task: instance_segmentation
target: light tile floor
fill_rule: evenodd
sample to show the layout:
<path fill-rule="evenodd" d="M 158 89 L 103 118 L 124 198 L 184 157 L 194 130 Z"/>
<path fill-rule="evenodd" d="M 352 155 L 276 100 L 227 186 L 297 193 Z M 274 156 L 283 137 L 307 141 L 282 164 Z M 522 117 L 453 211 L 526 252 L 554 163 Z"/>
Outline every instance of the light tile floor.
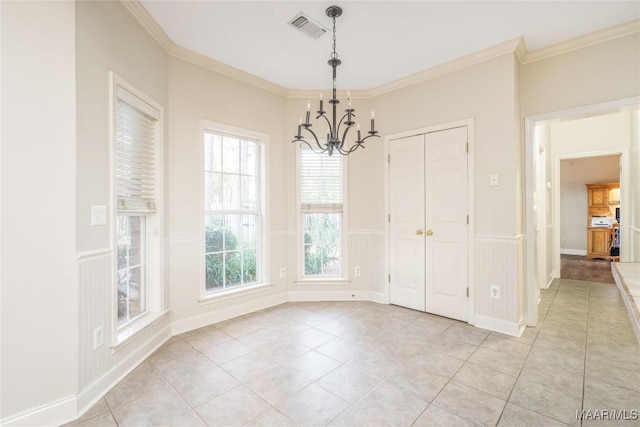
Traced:
<path fill-rule="evenodd" d="M 640 410 L 640 349 L 616 285 L 560 279 L 541 292 L 540 324 L 517 339 L 479 329 L 457 321 L 394 306 L 362 302 L 322 303 L 290 303 L 206 327 L 170 339 L 75 423 L 81 426 L 205 426 L 475 426 L 506 426 L 619 425 L 628 427 L 640 425 L 640 421 L 577 421 L 576 410 Z"/>

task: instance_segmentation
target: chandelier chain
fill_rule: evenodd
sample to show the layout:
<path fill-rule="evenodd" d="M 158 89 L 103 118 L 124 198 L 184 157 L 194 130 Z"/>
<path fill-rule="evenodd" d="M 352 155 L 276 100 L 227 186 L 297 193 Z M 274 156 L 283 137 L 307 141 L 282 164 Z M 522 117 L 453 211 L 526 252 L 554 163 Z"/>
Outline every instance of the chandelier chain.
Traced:
<path fill-rule="evenodd" d="M 331 54 L 331 58 L 333 59 L 337 59 L 338 57 L 338 55 L 336 51 L 336 19 L 337 18 L 333 17 L 333 53 Z"/>

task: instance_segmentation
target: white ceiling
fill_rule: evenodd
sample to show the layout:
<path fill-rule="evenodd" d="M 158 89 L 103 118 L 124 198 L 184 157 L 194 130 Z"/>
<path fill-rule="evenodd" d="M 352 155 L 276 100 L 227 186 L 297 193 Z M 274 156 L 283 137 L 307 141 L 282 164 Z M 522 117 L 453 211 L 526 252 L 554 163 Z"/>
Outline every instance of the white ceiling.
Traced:
<path fill-rule="evenodd" d="M 599 30 L 640 18 L 640 1 L 318 1 L 219 1 L 141 0 L 142 4 L 175 44 L 239 69 L 289 89 L 327 89 L 331 82 L 331 69 L 327 64 L 331 51 L 331 32 L 315 40 L 286 24 L 300 11 L 331 29 L 331 20 L 325 14 L 325 9 L 334 4 L 343 8 L 343 15 L 337 19 L 337 51 L 343 63 L 338 69 L 338 88 L 343 89 L 371 89 L 523 35 L 527 48 L 531 51 Z"/>

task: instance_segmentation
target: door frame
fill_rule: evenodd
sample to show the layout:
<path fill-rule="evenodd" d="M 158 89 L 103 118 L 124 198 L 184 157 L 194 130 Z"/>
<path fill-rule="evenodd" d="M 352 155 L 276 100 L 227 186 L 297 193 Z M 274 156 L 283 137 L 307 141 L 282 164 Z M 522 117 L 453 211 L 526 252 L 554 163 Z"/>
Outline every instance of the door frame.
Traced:
<path fill-rule="evenodd" d="M 538 289 L 536 265 L 535 226 L 533 219 L 535 215 L 533 204 L 533 196 L 536 173 L 533 168 L 534 162 L 534 153 L 535 123 L 555 119 L 578 119 L 596 115 L 602 115 L 614 112 L 621 108 L 640 104 L 640 97 L 633 97 L 596 104 L 525 117 L 524 164 L 525 175 L 524 184 L 525 197 L 523 203 L 525 230 L 525 267 L 524 271 L 525 279 L 525 325 L 534 327 L 538 322 Z M 552 175 L 554 179 L 560 168 L 559 159 L 552 159 L 553 164 Z M 603 155 L 618 154 L 625 155 L 621 161 L 628 161 L 628 154 L 618 152 L 614 153 L 602 151 L 595 155 Z M 554 247 L 557 246 L 558 252 L 554 264 L 559 264 L 559 251 L 560 241 L 554 237 Z M 628 175 L 628 163 L 623 165 L 623 173 Z M 555 270 L 559 265 L 554 265 L 554 276 L 559 276 L 560 272 Z M 621 198 L 622 194 L 623 177 L 621 174 Z M 559 191 L 559 183 L 556 191 L 554 184 L 554 193 Z M 628 188 L 628 181 L 623 184 Z M 582 156 L 586 157 L 587 153 Z"/>
<path fill-rule="evenodd" d="M 390 270 L 390 234 L 389 220 L 390 208 L 389 146 L 391 141 L 407 137 L 467 126 L 468 153 L 467 162 L 467 208 L 470 220 L 467 232 L 468 246 L 468 284 L 469 288 L 468 307 L 468 324 L 475 325 L 474 292 L 474 266 L 475 218 L 474 213 L 475 209 L 474 202 L 475 176 L 474 172 L 475 160 L 474 151 L 475 143 L 474 118 L 460 120 L 429 126 L 388 135 L 384 139 L 384 193 L 385 219 L 384 224 L 385 246 L 385 303 L 390 304 L 390 284 L 389 280 Z"/>

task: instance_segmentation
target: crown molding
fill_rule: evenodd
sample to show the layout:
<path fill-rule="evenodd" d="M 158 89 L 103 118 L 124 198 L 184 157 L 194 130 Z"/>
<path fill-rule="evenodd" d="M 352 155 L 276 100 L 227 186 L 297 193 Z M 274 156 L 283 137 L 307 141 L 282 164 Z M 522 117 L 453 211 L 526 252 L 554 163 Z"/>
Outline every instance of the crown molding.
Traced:
<path fill-rule="evenodd" d="M 230 78 L 235 79 L 253 86 L 280 96 L 286 97 L 288 93 L 287 89 L 281 86 L 263 79 L 252 74 L 238 69 L 174 44 L 168 51 L 169 55 L 197 65 Z"/>
<path fill-rule="evenodd" d="M 459 58 L 440 65 L 374 88 L 366 91 L 368 97 L 373 97 L 385 94 L 400 89 L 420 83 L 424 81 L 486 61 L 507 54 L 512 54 L 516 52 L 522 44 L 522 37 L 518 37 L 488 48 Z"/>
<path fill-rule="evenodd" d="M 167 52 L 175 45 L 160 26 L 144 7 L 138 0 L 121 0 L 121 4 L 130 12 L 147 31 L 160 45 Z"/>
<path fill-rule="evenodd" d="M 527 64 L 539 61 L 580 49 L 586 47 L 629 35 L 640 32 L 640 20 L 635 20 L 602 30 L 539 49 L 528 53 L 521 64 Z"/>
<path fill-rule="evenodd" d="M 573 51 L 578 49 L 635 33 L 640 32 L 640 20 L 634 20 L 623 24 L 579 37 L 534 51 L 529 52 L 522 37 L 512 39 L 488 48 L 377 87 L 366 90 L 351 91 L 351 99 L 366 99 L 378 96 L 400 89 L 507 54 L 514 54 L 521 64 L 528 64 Z M 119 0 L 169 55 L 186 61 L 277 95 L 292 99 L 316 99 L 320 93 L 327 95 L 329 91 L 288 89 L 251 74 L 202 55 L 177 45 L 173 42 L 138 0 Z"/>
<path fill-rule="evenodd" d="M 515 54 L 520 63 L 522 64 L 528 54 L 529 53 L 527 48 L 523 37 L 520 37 L 519 42 L 515 49 Z"/>

